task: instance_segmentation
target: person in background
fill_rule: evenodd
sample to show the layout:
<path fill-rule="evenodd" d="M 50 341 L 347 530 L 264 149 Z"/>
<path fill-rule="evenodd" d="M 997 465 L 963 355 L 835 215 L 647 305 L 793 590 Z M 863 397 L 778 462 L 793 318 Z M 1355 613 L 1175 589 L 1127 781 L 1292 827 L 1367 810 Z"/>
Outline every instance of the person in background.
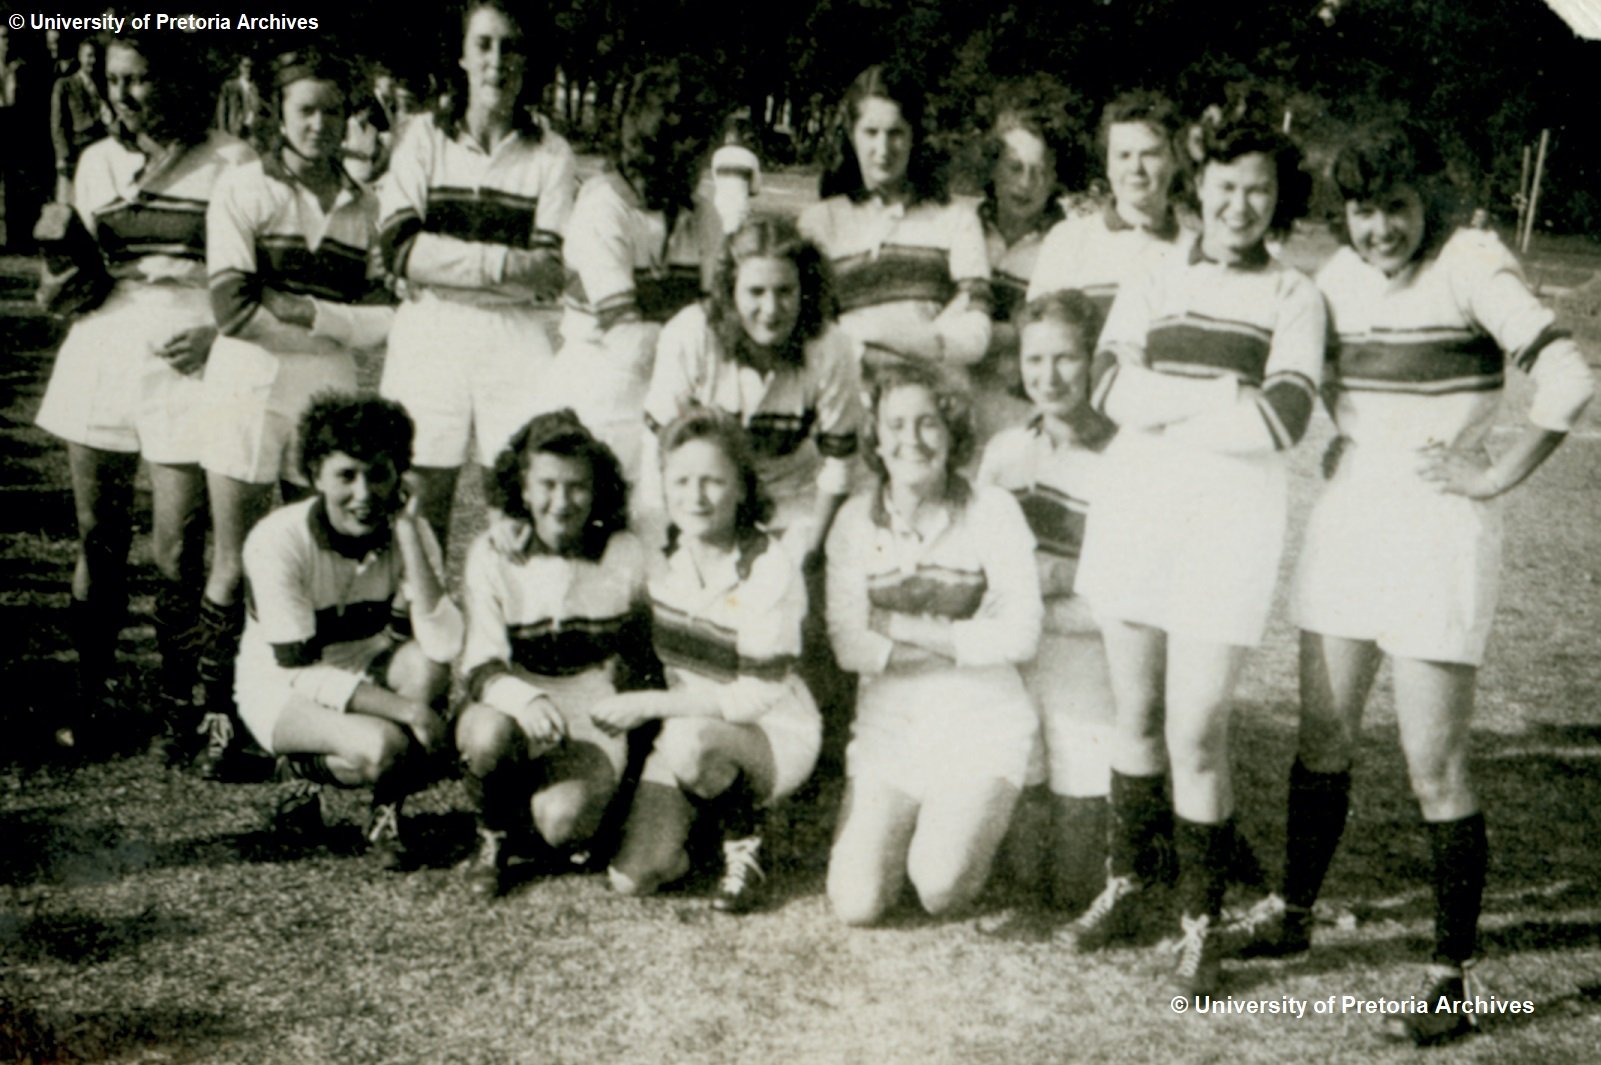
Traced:
<path fill-rule="evenodd" d="M 239 58 L 234 76 L 227 80 L 220 89 L 217 100 L 214 123 L 215 128 L 241 139 L 251 139 L 260 114 L 262 102 L 253 74 L 253 59 L 246 54 Z"/>
<path fill-rule="evenodd" d="M 761 192 L 761 161 L 754 149 L 748 119 L 740 114 L 729 118 L 724 130 L 722 142 L 712 154 L 710 171 L 713 188 L 713 202 L 720 218 L 725 235 L 732 235 L 745 222 L 750 212 L 750 201 Z"/>
<path fill-rule="evenodd" d="M 843 327 L 863 345 L 863 377 L 867 382 L 880 367 L 907 360 L 950 365 L 958 378 L 985 355 L 990 341 L 990 270 L 982 228 L 972 206 L 950 202 L 943 166 L 928 143 L 922 91 L 906 71 L 876 64 L 861 73 L 845 92 L 832 163 L 819 183 L 822 200 L 801 213 L 798 227 L 828 255 L 834 271 Z"/>
<path fill-rule="evenodd" d="M 78 157 L 86 147 L 105 136 L 111 116 L 101 81 L 99 44 L 94 38 L 84 38 L 77 47 L 77 68 L 70 74 L 57 79 L 52 90 L 51 105 L 51 133 L 56 172 L 55 202 L 70 203 L 73 177 Z"/>

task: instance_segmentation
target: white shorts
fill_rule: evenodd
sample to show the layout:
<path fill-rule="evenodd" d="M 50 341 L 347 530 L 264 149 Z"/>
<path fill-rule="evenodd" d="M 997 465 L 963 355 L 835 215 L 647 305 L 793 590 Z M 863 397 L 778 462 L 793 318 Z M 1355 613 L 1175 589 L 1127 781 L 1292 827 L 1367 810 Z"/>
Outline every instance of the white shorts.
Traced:
<path fill-rule="evenodd" d="M 203 454 L 206 413 L 201 374 L 183 375 L 152 353 L 182 330 L 215 324 L 207 291 L 202 288 L 120 281 L 100 307 L 74 323 L 58 353 L 37 419 L 38 426 L 66 441 L 106 451 L 141 454 L 150 462 L 168 465 L 194 464 Z"/>
<path fill-rule="evenodd" d="M 206 470 L 248 483 L 266 486 L 283 480 L 303 485 L 309 483 L 300 468 L 297 432 L 299 421 L 314 395 L 327 391 L 355 392 L 358 386 L 354 354 L 341 350 L 319 353 L 276 353 L 250 342 L 220 336 L 213 347 L 204 382 L 208 403 L 205 453 L 201 461 Z"/>
<path fill-rule="evenodd" d="M 379 393 L 404 405 L 416 425 L 413 464 L 424 467 L 458 468 L 469 458 L 469 440 L 476 440 L 476 461 L 489 468 L 502 448 L 531 417 L 555 407 L 550 336 L 555 313 L 524 305 L 474 305 L 456 302 L 426 292 L 399 305 L 391 332 Z"/>
<path fill-rule="evenodd" d="M 268 645 L 247 639 L 242 647 L 235 674 L 235 701 L 241 719 L 264 751 L 275 754 L 273 739 L 278 721 L 291 706 L 307 707 L 335 715 L 343 712 L 313 701 L 290 684 L 290 673 L 277 667 Z M 398 645 L 389 635 L 381 633 L 362 641 L 338 645 L 337 667 L 378 684 L 384 684 L 384 677 L 377 676 Z"/>
<path fill-rule="evenodd" d="M 1038 735 L 1038 717 L 1017 670 L 1007 665 L 976 668 L 940 668 L 860 678 L 856 714 L 846 755 L 846 774 L 888 784 L 919 802 L 954 781 L 973 782 L 1000 779 L 1020 789 L 1025 781 L 1029 756 Z"/>
<path fill-rule="evenodd" d="M 1409 659 L 1479 665 L 1482 661 L 1498 597 L 1504 513 L 1500 500 L 1482 502 L 1444 494 L 1414 476 L 1415 454 L 1378 451 L 1348 446 L 1335 476 L 1313 509 L 1294 579 L 1291 610 L 1294 623 L 1303 630 L 1329 636 L 1375 642 L 1386 654 Z"/>
<path fill-rule="evenodd" d="M 1103 491 L 1098 495 L 1087 527 L 1075 589 L 1092 603 L 1099 619 L 1148 625 L 1176 635 L 1250 647 L 1261 641 L 1271 608 L 1286 526 L 1287 488 L 1282 462 L 1276 455 L 1242 456 L 1221 455 L 1169 444 L 1156 434 L 1124 431 L 1115 438 L 1103 457 Z"/>
<path fill-rule="evenodd" d="M 1115 714 L 1108 668 L 1100 633 L 1093 624 L 1086 625 L 1088 608 L 1080 597 L 1047 601 L 1047 623 L 1036 658 L 1019 670 L 1039 716 L 1040 733 L 1031 751 L 1025 782 L 1030 785 L 1048 784 L 1053 794 L 1093 798 L 1109 793 L 1111 744 Z"/>
<path fill-rule="evenodd" d="M 771 806 L 792 794 L 812 775 L 821 746 L 821 719 L 811 695 L 799 678 L 792 673 L 784 682 L 790 690 L 789 696 L 752 723 L 735 726 L 760 730 L 772 751 L 775 772 L 773 793 L 766 802 Z M 681 744 L 692 743 L 700 718 L 664 718 L 652 752 L 642 772 L 642 780 L 676 786 L 676 781 L 666 763 L 656 755 Z"/>
<path fill-rule="evenodd" d="M 628 761 L 628 741 L 626 735 L 611 735 L 600 730 L 595 724 L 589 712 L 595 703 L 616 693 L 609 668 L 600 668 L 568 677 L 528 676 L 528 680 L 553 701 L 565 721 L 568 744 L 587 744 L 598 748 L 610 763 L 617 780 L 622 778 Z M 528 736 L 533 730 L 533 723 L 517 713 L 507 713 Z"/>

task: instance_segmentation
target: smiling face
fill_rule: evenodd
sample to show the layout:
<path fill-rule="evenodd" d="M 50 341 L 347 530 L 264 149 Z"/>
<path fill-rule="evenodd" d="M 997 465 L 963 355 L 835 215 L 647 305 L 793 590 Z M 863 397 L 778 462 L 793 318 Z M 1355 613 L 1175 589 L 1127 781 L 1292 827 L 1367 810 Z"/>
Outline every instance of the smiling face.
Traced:
<path fill-rule="evenodd" d="M 800 278 L 796 265 L 788 258 L 757 256 L 739 263 L 733 287 L 734 305 L 741 325 L 748 338 L 761 347 L 776 347 L 788 341 L 799 319 L 801 300 Z"/>
<path fill-rule="evenodd" d="M 1028 129 L 1012 128 L 1002 136 L 1003 149 L 992 176 L 998 210 L 1003 216 L 1023 220 L 1032 220 L 1044 210 L 1055 183 L 1055 157 L 1042 139 Z"/>
<path fill-rule="evenodd" d="M 877 413 L 877 452 L 893 485 L 917 488 L 944 484 L 952 442 L 952 435 L 933 392 L 921 384 L 907 384 L 892 388 L 881 396 Z"/>
<path fill-rule="evenodd" d="M 386 457 L 376 458 L 370 462 L 355 458 L 342 451 L 336 451 L 321 460 L 316 472 L 314 487 L 323 500 L 330 525 L 340 534 L 352 537 L 366 537 L 385 527 L 400 501 L 400 476 L 393 462 Z"/>
<path fill-rule="evenodd" d="M 1024 328 L 1019 338 L 1021 377 L 1025 393 L 1039 411 L 1063 419 L 1087 399 L 1090 355 L 1081 330 L 1050 318 L 1033 322 Z"/>
<path fill-rule="evenodd" d="M 283 89 L 281 129 L 286 145 L 299 156 L 319 162 L 328 162 L 338 158 L 345 131 L 345 97 L 338 85 L 331 81 L 304 78 L 290 84 Z"/>
<path fill-rule="evenodd" d="M 1204 164 L 1198 189 L 1203 229 L 1201 238 L 1203 251 L 1218 261 L 1230 261 L 1260 245 L 1265 237 L 1277 205 L 1278 185 L 1274 160 L 1266 153 L 1250 152 L 1228 161 L 1212 160 Z"/>
<path fill-rule="evenodd" d="M 490 7 L 480 7 L 472 13 L 466 25 L 460 64 L 467 77 L 469 107 L 484 107 L 492 110 L 511 107 L 521 91 L 526 63 L 523 40 L 519 30 L 504 13 Z"/>
<path fill-rule="evenodd" d="M 1106 175 L 1117 205 L 1145 214 L 1159 214 L 1166 208 L 1171 184 L 1177 168 L 1177 162 L 1171 142 L 1160 129 L 1142 122 L 1116 122 L 1107 129 Z"/>
<path fill-rule="evenodd" d="M 913 145 L 913 130 L 902 115 L 899 104 L 884 97 L 872 96 L 863 100 L 851 131 L 851 143 L 865 187 L 870 190 L 888 189 L 898 184 L 906 177 Z"/>
<path fill-rule="evenodd" d="M 668 517 L 683 535 L 708 543 L 728 544 L 734 540 L 737 510 L 742 499 L 742 488 L 738 467 L 716 440 L 702 437 L 688 440 L 663 457 L 663 476 Z"/>
<path fill-rule="evenodd" d="M 592 471 L 588 462 L 580 458 L 537 451 L 532 457 L 524 473 L 522 488 L 524 502 L 533 520 L 536 536 L 551 550 L 562 552 L 576 545 L 590 518 L 594 495 Z"/>
<path fill-rule="evenodd" d="M 156 100 L 156 86 L 151 76 L 148 60 L 139 51 L 113 41 L 108 49 L 105 78 L 108 101 L 119 124 L 130 133 L 136 134 L 145 128 Z"/>
<path fill-rule="evenodd" d="M 1410 185 L 1399 185 L 1374 200 L 1352 200 L 1345 203 L 1346 228 L 1352 248 L 1369 264 L 1387 275 L 1394 274 L 1412 261 L 1424 243 L 1426 226 L 1424 202 L 1417 189 Z"/>

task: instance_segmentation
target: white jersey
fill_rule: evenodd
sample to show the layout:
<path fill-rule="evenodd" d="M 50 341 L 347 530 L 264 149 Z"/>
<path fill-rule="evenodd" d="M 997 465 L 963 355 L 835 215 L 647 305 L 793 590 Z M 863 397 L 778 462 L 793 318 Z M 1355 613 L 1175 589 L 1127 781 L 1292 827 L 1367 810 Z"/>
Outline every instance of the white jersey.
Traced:
<path fill-rule="evenodd" d="M 1125 220 L 1110 202 L 1096 213 L 1071 217 L 1059 222 L 1043 240 L 1027 290 L 1028 301 L 1058 291 L 1072 288 L 1086 293 L 1105 316 L 1122 286 L 1149 269 L 1180 239 L 1181 230 L 1171 211 L 1156 228 L 1137 227 Z"/>

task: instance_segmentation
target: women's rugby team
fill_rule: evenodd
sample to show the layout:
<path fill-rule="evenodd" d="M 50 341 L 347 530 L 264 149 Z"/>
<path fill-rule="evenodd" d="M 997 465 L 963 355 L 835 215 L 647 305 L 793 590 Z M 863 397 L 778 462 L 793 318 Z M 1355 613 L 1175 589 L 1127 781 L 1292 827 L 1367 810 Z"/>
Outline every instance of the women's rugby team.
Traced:
<path fill-rule="evenodd" d="M 714 211 L 703 164 L 721 115 L 692 63 L 648 70 L 630 84 L 609 165 L 579 188 L 573 151 L 529 106 L 541 89 L 518 17 L 490 0 L 464 18 L 460 87 L 402 131 L 374 192 L 345 174 L 340 149 L 356 86 L 347 67 L 309 51 L 279 57 L 259 151 L 200 126 L 193 65 L 157 38 L 114 38 L 104 64 L 117 132 L 85 151 L 48 246 L 48 299 L 74 317 L 37 420 L 67 444 L 80 531 L 71 609 L 85 735 L 114 691 L 114 648 L 125 609 L 134 468 L 143 455 L 151 475 L 161 698 L 175 746 L 198 730 L 215 770 L 239 721 L 285 776 L 280 825 L 321 826 L 320 785 L 371 786 L 367 839 L 383 865 L 405 867 L 400 803 L 431 779 L 430 755 L 454 745 L 480 827 L 466 882 L 484 898 L 506 891 L 511 852 L 581 855 L 608 841 L 610 885 L 643 896 L 690 874 L 695 826 L 722 845 L 716 908 L 742 913 L 762 899 L 764 811 L 799 789 L 849 732 L 826 896 L 845 923 L 879 921 L 911 886 L 929 914 L 956 913 L 979 898 L 999 857 L 1089 952 L 1177 916 L 1179 986 L 1213 991 L 1226 945 L 1246 956 L 1306 951 L 1321 883 L 1344 828 L 1361 712 L 1383 656 L 1392 659 L 1401 742 L 1431 848 L 1437 921 L 1430 996 L 1469 997 L 1487 839 L 1466 764 L 1475 682 L 1498 592 L 1502 496 L 1529 476 L 1573 428 L 1593 390 L 1585 361 L 1492 233 L 1455 227 L 1454 187 L 1430 138 L 1402 124 L 1363 129 L 1333 159 L 1343 245 L 1312 280 L 1269 250 L 1307 210 L 1311 185 L 1292 140 L 1242 107 L 1188 129 L 1161 96 L 1129 93 L 1105 107 L 1098 136 L 1111 198 L 1094 211 L 1064 211 L 1050 114 L 1003 105 L 985 142 L 986 184 L 978 207 L 948 195 L 914 84 L 887 66 L 869 68 L 848 87 L 821 199 L 797 220 Z M 1300 643 L 1301 732 L 1291 778 L 1283 882 L 1224 935 L 1224 888 L 1256 865 L 1236 826 L 1228 739 L 1236 678 L 1269 618 L 1286 530 L 1286 461 L 1321 399 L 1338 428 L 1289 594 Z M 458 473 L 470 452 L 485 469 L 491 527 L 468 548 L 457 608 L 442 563 Z M 1525 427 L 1492 457 L 1486 446 L 1510 363 L 1533 380 Z M 1462 1034 L 1465 1015 L 1409 1015 L 1400 1032 L 1424 1043 Z M 357 393 L 357 355 L 386 347 L 379 399 Z M 445 709 L 457 661 L 466 705 Z M 202 569 L 207 497 L 213 543 L 209 576 Z"/>

